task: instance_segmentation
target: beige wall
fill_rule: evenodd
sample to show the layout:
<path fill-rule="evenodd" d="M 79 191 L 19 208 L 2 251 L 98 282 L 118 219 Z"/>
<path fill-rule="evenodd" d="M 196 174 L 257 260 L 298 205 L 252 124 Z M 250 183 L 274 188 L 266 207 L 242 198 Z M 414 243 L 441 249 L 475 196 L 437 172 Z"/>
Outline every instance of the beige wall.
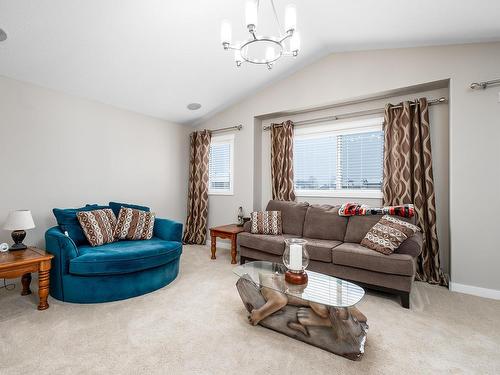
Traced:
<path fill-rule="evenodd" d="M 245 128 L 235 136 L 235 195 L 228 197 L 210 197 L 209 221 L 211 225 L 234 222 L 238 205 L 243 206 L 247 212 L 251 211 L 259 198 L 259 192 L 254 192 L 256 170 L 254 156 L 254 148 L 256 116 L 274 112 L 318 106 L 428 82 L 450 79 L 449 110 L 450 131 L 449 135 L 450 151 L 450 269 L 452 281 L 456 283 L 491 289 L 500 290 L 500 275 L 497 271 L 500 255 L 495 235 L 498 230 L 497 213 L 500 209 L 500 199 L 495 188 L 500 182 L 500 174 L 496 173 L 500 159 L 499 143 L 500 135 L 500 104 L 498 100 L 499 87 L 481 91 L 470 91 L 469 84 L 473 81 L 500 78 L 500 43 L 477 44 L 343 53 L 335 53 L 268 87 L 200 124 L 200 128 L 214 128 L 242 123 Z M 477 214 L 478 199 L 485 209 Z"/>
<path fill-rule="evenodd" d="M 443 270 L 449 274 L 449 165 L 449 113 L 448 103 L 431 106 L 429 113 L 431 128 L 431 145 L 433 152 L 433 169 L 436 195 L 437 217 L 437 228 L 440 241 L 440 252 Z M 408 94 L 397 95 L 384 99 L 376 99 L 361 103 L 342 106 L 333 109 L 316 111 L 288 116 L 266 119 L 261 121 L 261 126 L 255 127 L 255 134 L 261 134 L 261 159 L 260 176 L 258 172 L 258 165 L 254 174 L 255 180 L 260 181 L 261 194 L 261 202 L 257 209 L 264 209 L 272 196 L 270 150 L 270 131 L 262 131 L 263 127 L 275 123 L 279 123 L 288 119 L 295 121 L 331 116 L 377 108 L 383 108 L 386 103 L 398 103 L 405 99 L 417 97 L 437 98 L 449 96 L 448 82 L 442 82 L 444 88 Z M 337 205 L 347 202 L 356 202 L 377 207 L 382 204 L 382 199 L 372 198 L 310 197 L 298 195 L 296 200 L 308 202 L 312 204 L 328 204 Z M 384 114 L 370 116 L 380 117 Z"/>
<path fill-rule="evenodd" d="M 53 207 L 75 207 L 90 203 L 106 203 L 112 200 L 144 204 L 151 207 L 159 216 L 185 221 L 188 153 L 188 128 L 179 125 L 148 117 L 6 78 L 0 77 L 0 225 L 10 210 L 26 208 L 32 211 L 37 228 L 28 232 L 26 243 L 44 247 L 43 235 L 46 229 L 56 223 L 51 211 Z M 0 242 L 11 242 L 9 231 L 0 230 Z"/>

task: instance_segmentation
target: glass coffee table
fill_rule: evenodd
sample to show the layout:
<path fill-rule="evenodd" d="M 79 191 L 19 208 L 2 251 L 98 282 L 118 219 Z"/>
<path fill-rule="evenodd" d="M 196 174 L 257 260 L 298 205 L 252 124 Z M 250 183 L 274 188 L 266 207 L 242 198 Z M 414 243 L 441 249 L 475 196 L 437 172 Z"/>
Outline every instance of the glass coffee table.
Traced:
<path fill-rule="evenodd" d="M 237 267 L 232 271 L 240 278 L 236 284 L 238 291 L 246 309 L 249 313 L 248 319 L 251 324 L 263 326 L 299 340 L 339 355 L 355 360 L 361 359 L 364 349 L 368 327 L 366 317 L 354 306 L 364 297 L 364 290 L 356 284 L 337 278 L 313 271 L 306 271 L 308 275 L 308 283 L 303 285 L 288 284 L 285 280 L 286 267 L 281 264 L 264 261 L 253 261 Z"/>

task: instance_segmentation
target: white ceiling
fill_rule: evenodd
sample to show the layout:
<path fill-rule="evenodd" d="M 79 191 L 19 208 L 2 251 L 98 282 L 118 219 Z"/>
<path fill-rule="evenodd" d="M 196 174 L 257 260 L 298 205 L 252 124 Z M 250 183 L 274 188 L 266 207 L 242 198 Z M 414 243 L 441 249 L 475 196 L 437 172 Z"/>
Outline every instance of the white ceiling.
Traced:
<path fill-rule="evenodd" d="M 312 61 L 331 52 L 340 51 L 500 40 L 500 1 L 490 0 L 404 0 L 274 0 L 282 18 L 284 6 L 289 2 L 296 2 L 298 11 L 298 27 L 301 33 L 302 49 L 298 59 L 281 58 L 271 72 L 260 66 L 245 65 L 237 70 L 232 54 L 223 50 L 220 44 L 220 21 L 226 18 L 233 24 L 233 40 L 243 40 L 246 36 L 244 29 L 244 0 L 193 0 L 189 1 L 139 0 L 0 0 L 0 25 L 8 34 L 8 40 L 0 44 L 0 74 L 175 122 L 191 123 L 216 112 L 272 81 L 285 76 Z M 277 34 L 268 0 L 261 0 L 259 32 L 263 34 Z M 188 111 L 186 104 L 199 101 L 203 106 L 199 111 Z"/>

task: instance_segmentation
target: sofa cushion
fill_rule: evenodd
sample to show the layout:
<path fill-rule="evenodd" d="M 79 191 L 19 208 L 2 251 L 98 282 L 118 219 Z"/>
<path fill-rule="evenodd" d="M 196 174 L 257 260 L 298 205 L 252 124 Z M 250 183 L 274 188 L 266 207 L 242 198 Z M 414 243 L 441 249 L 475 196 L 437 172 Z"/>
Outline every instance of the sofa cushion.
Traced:
<path fill-rule="evenodd" d="M 71 274 L 84 275 L 101 275 L 130 273 L 163 265 L 179 257 L 182 251 L 182 244 L 179 242 L 161 240 L 155 237 L 150 240 L 144 241 L 123 241 L 115 242 L 95 247 L 88 245 L 81 246 L 78 248 L 80 255 L 70 260 L 69 271 Z"/>
<path fill-rule="evenodd" d="M 390 255 L 386 255 L 379 253 L 355 243 L 343 243 L 332 250 L 332 260 L 334 264 L 353 267 L 383 273 L 409 276 L 413 276 L 415 271 L 415 267 L 412 255 L 394 253 Z"/>
<path fill-rule="evenodd" d="M 403 242 L 395 252 L 399 254 L 406 254 L 410 255 L 414 258 L 418 257 L 422 251 L 423 241 L 423 237 L 421 232 L 417 232 L 417 233 Z"/>
<path fill-rule="evenodd" d="M 344 239 L 344 242 L 355 243 L 360 243 L 370 229 L 381 219 L 383 215 L 369 215 L 365 216 L 352 216 L 348 218 L 348 222 L 346 231 Z M 415 217 L 409 218 L 398 217 L 398 219 L 414 224 L 415 224 Z"/>
<path fill-rule="evenodd" d="M 306 212 L 309 205 L 308 203 L 304 203 L 283 201 L 271 200 L 268 204 L 266 210 L 269 211 L 281 211 L 282 225 L 283 233 L 298 236 L 302 236 L 303 232 L 303 226 Z"/>
<path fill-rule="evenodd" d="M 346 217 L 339 216 L 338 211 L 340 206 L 322 205 L 312 205 L 308 207 L 305 217 L 303 232 L 303 236 L 306 237 L 318 239 L 329 240 L 343 241 L 345 236 L 348 220 Z"/>
<path fill-rule="evenodd" d="M 285 245 L 284 239 L 288 238 L 298 238 L 298 236 L 290 235 L 282 234 L 284 235 L 267 235 L 253 234 L 245 232 L 240 232 L 237 237 L 239 245 L 269 253 L 277 255 L 282 255 L 284 251 Z"/>
<path fill-rule="evenodd" d="M 311 260 L 332 263 L 332 249 L 338 246 L 343 243 L 341 241 L 329 240 L 325 240 L 309 238 L 303 238 L 307 240 L 306 249 L 308 253 Z"/>
<path fill-rule="evenodd" d="M 155 214 L 153 213 L 131 208 L 122 207 L 119 213 L 114 233 L 114 237 L 118 240 L 148 240 L 152 238 L 155 218 Z"/>
<path fill-rule="evenodd" d="M 77 246 L 83 244 L 88 244 L 88 242 L 77 218 L 77 212 L 84 211 L 89 211 L 99 209 L 103 209 L 110 208 L 107 206 L 100 206 L 96 204 L 89 204 L 84 207 L 78 208 L 68 208 L 64 209 L 56 208 L 53 209 L 53 213 L 60 228 L 63 233 L 67 232 L 69 237 L 72 239 Z"/>
<path fill-rule="evenodd" d="M 148 212 L 150 211 L 150 208 L 145 206 L 138 205 L 125 203 L 115 202 L 109 202 L 109 207 L 113 210 L 114 214 L 118 217 L 121 207 L 123 207 L 135 209 Z"/>
<path fill-rule="evenodd" d="M 114 232 L 116 225 L 116 218 L 112 210 L 108 208 L 109 209 L 104 209 L 88 211 L 83 211 L 77 212 L 77 218 L 87 239 L 91 246 L 99 246 L 108 243 L 114 242 Z"/>

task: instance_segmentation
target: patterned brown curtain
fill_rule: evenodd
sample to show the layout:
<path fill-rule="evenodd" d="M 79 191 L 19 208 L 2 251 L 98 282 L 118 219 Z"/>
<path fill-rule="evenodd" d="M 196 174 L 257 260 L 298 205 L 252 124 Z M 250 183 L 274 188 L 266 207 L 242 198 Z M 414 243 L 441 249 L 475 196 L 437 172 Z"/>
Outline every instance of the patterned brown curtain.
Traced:
<path fill-rule="evenodd" d="M 384 133 L 385 140 L 384 147 L 384 170 L 383 195 L 384 205 L 397 205 L 409 203 L 413 203 L 415 208 L 417 222 L 422 231 L 424 243 L 423 250 L 417 262 L 417 280 L 424 281 L 434 284 L 447 285 L 447 280 L 440 267 L 439 247 L 436 224 L 436 210 L 432 163 L 428 105 L 426 98 L 422 98 L 413 102 L 404 102 L 397 106 L 387 104 L 385 110 Z"/>
<path fill-rule="evenodd" d="M 188 194 L 187 217 L 183 238 L 183 242 L 187 244 L 205 244 L 207 228 L 208 203 L 209 158 L 211 133 L 207 130 L 190 133 L 190 158 L 189 175 Z"/>
<path fill-rule="evenodd" d="M 293 139 L 294 133 L 293 126 L 293 122 L 289 120 L 279 124 L 271 124 L 271 169 L 272 191 L 272 199 L 286 201 L 295 201 L 293 166 Z"/>

